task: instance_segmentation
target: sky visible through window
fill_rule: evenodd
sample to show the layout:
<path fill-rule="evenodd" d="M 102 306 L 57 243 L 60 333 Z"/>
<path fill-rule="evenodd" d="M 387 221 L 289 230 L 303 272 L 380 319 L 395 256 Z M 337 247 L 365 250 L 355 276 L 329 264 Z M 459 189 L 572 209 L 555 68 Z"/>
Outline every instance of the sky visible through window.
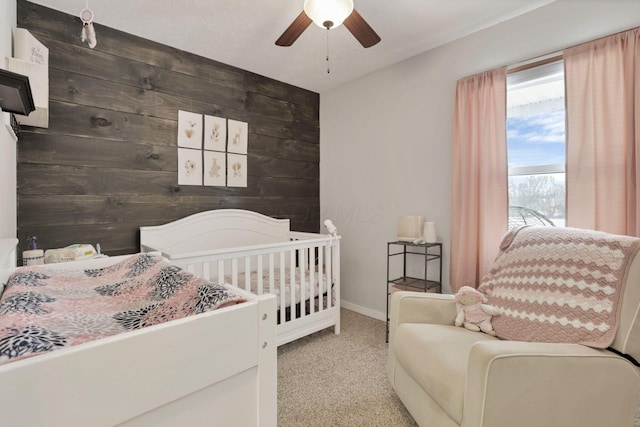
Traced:
<path fill-rule="evenodd" d="M 510 167 L 515 167 L 565 163 L 565 113 L 563 109 L 524 116 L 516 116 L 507 118 L 508 162 Z"/>
<path fill-rule="evenodd" d="M 507 117 L 508 162 L 510 168 L 525 167 L 532 167 L 523 175 L 518 174 L 509 178 L 509 204 L 513 206 L 522 206 L 543 215 L 557 226 L 565 226 L 565 173 L 545 173 L 545 165 L 565 165 L 565 110 L 556 108 L 530 114 Z"/>
<path fill-rule="evenodd" d="M 522 222 L 535 225 L 547 225 L 552 221 L 552 225 L 563 226 L 565 222 L 565 176 L 564 171 L 566 142 L 565 137 L 564 82 L 562 62 L 554 62 L 522 70 L 508 76 L 507 105 L 507 145 L 509 173 L 509 196 L 510 214 L 509 225 L 514 226 Z"/>

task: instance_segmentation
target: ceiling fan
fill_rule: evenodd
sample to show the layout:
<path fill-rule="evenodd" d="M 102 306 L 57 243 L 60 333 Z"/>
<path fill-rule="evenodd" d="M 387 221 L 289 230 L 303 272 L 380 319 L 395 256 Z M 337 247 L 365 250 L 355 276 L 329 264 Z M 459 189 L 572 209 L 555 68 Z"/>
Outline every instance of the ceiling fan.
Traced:
<path fill-rule="evenodd" d="M 356 39 L 366 48 L 373 46 L 382 40 L 358 12 L 353 8 L 353 0 L 305 0 L 304 5 L 304 9 L 300 14 L 278 39 L 275 44 L 279 46 L 291 46 L 299 37 L 309 25 L 313 22 L 319 26 L 328 30 L 337 27 L 343 23 Z"/>

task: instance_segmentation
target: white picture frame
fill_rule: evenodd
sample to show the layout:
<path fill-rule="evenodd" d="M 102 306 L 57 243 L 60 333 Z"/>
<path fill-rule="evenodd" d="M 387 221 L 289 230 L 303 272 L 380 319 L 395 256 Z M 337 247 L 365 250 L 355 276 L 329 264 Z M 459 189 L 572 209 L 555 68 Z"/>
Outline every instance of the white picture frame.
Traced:
<path fill-rule="evenodd" d="M 203 171 L 202 150 L 197 150 L 185 148 L 178 148 L 178 185 L 202 185 L 203 179 Z"/>
<path fill-rule="evenodd" d="M 197 149 L 202 149 L 202 132 L 203 124 L 202 115 L 190 112 L 179 110 L 178 113 L 178 130 L 177 143 L 178 147 Z"/>
<path fill-rule="evenodd" d="M 222 152 L 226 150 L 227 132 L 227 122 L 225 118 L 206 115 L 204 117 L 204 149 Z"/>
<path fill-rule="evenodd" d="M 247 154 L 248 148 L 248 123 L 229 119 L 228 122 L 227 147 L 227 151 L 231 153 L 243 154 Z"/>
<path fill-rule="evenodd" d="M 227 156 L 227 187 L 247 187 L 247 155 L 233 154 L 229 153 Z"/>
<path fill-rule="evenodd" d="M 204 186 L 226 186 L 226 156 L 224 152 L 210 151 L 204 151 L 203 155 L 204 165 Z"/>

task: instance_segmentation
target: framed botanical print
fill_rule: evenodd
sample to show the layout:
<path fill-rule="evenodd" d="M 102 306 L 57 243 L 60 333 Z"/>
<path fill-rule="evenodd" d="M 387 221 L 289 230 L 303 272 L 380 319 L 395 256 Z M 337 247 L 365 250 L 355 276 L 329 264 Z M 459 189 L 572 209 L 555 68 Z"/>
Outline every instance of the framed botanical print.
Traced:
<path fill-rule="evenodd" d="M 202 150 L 196 150 L 184 148 L 178 148 L 178 185 L 202 185 L 203 175 Z"/>
<path fill-rule="evenodd" d="M 227 122 L 225 118 L 206 115 L 204 117 L 204 149 L 222 152 L 226 150 L 227 132 L 226 125 L 227 127 Z"/>
<path fill-rule="evenodd" d="M 178 113 L 178 132 L 177 143 L 178 147 L 197 149 L 202 149 L 202 116 L 203 115 L 179 110 Z"/>
<path fill-rule="evenodd" d="M 247 155 L 231 154 L 230 152 L 227 156 L 227 186 L 232 187 L 247 187 Z"/>
<path fill-rule="evenodd" d="M 224 152 L 204 151 L 204 186 L 226 186 L 226 156 Z"/>
<path fill-rule="evenodd" d="M 248 123 L 232 120 L 228 120 L 228 135 L 227 151 L 231 153 L 243 154 L 247 154 L 248 146 Z"/>

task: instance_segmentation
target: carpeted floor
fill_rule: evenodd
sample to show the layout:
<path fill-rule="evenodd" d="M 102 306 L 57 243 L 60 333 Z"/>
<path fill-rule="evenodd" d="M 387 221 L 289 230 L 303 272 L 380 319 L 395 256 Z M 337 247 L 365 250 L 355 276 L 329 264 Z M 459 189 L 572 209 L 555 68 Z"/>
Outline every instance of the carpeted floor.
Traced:
<path fill-rule="evenodd" d="M 280 347 L 278 351 L 278 427 L 349 426 L 380 426 L 408 427 L 417 426 L 388 383 L 386 376 L 387 345 L 385 341 L 385 323 L 344 309 L 341 313 L 341 335 L 335 335 L 332 327 Z"/>
<path fill-rule="evenodd" d="M 387 345 L 385 341 L 385 323 L 344 309 L 341 313 L 342 330 L 340 335 L 335 335 L 332 327 L 280 347 L 278 351 L 278 427 L 349 426 L 373 426 L 416 427 L 415 423 L 389 385 L 386 376 Z M 640 408 L 633 426 L 640 427 Z"/>

